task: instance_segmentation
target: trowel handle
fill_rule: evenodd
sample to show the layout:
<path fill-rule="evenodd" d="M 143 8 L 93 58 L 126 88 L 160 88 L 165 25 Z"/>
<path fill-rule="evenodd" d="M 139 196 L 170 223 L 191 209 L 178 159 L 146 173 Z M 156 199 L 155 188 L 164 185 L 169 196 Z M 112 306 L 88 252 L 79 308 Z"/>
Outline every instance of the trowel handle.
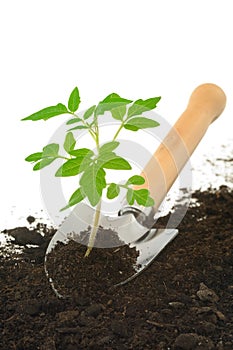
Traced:
<path fill-rule="evenodd" d="M 142 173 L 146 180 L 145 187 L 149 188 L 152 196 L 155 201 L 155 209 L 159 209 L 158 208 L 182 169 L 206 132 L 209 126 L 224 110 L 226 102 L 226 98 L 225 94 L 221 88 L 213 84 L 207 84 L 199 85 L 193 92 L 186 109 L 169 132 L 148 163 L 145 167 Z"/>

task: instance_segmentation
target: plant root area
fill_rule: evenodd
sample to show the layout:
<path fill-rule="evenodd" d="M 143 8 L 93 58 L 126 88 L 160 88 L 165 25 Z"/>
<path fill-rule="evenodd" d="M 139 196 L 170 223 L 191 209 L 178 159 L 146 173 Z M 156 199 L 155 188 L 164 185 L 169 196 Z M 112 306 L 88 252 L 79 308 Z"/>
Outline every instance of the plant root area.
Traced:
<path fill-rule="evenodd" d="M 90 230 L 81 233 L 79 241 L 70 240 L 66 243 L 58 242 L 55 247 L 46 257 L 46 270 L 56 295 L 62 298 L 81 299 L 89 297 L 91 299 L 99 300 L 103 299 L 103 291 L 113 288 L 122 281 L 135 274 L 137 257 L 139 253 L 135 248 L 131 248 L 120 240 L 116 232 L 99 227 L 95 239 L 95 243 L 104 248 L 97 248 L 93 247 L 88 257 L 85 256 L 90 235 Z M 101 288 L 97 287 L 101 284 Z"/>
<path fill-rule="evenodd" d="M 42 224 L 34 224 L 34 228 L 17 228 L 3 231 L 15 239 L 8 244 L 12 246 L 20 245 L 23 252 L 19 254 L 0 245 L 0 349 L 9 350 L 70 350 L 89 349 L 124 350 L 128 349 L 139 350 L 153 349 L 190 350 L 194 349 L 211 350 L 233 349 L 233 191 L 222 185 L 218 190 L 196 191 L 193 195 L 197 202 L 190 205 L 186 214 L 179 226 L 179 234 L 159 255 L 145 271 L 128 284 L 115 288 L 110 288 L 98 278 L 99 264 L 98 259 L 92 260 L 92 264 L 98 264 L 86 272 L 89 281 L 93 282 L 92 287 L 82 281 L 82 291 L 78 290 L 67 298 L 60 298 L 56 296 L 46 276 L 44 269 L 44 259 L 46 248 L 55 231 Z M 165 227 L 170 215 L 160 219 L 156 224 L 160 227 Z M 80 264 L 76 264 L 76 277 L 81 273 L 81 269 Z M 70 253 L 69 257 L 75 270 L 75 257 Z M 73 278 L 74 274 L 68 280 L 73 285 L 79 282 Z M 62 256 L 59 257 L 58 265 L 62 263 Z M 108 264 L 105 270 L 108 275 Z M 58 283 L 62 283 L 62 275 Z M 66 269 L 67 276 L 70 271 Z"/>

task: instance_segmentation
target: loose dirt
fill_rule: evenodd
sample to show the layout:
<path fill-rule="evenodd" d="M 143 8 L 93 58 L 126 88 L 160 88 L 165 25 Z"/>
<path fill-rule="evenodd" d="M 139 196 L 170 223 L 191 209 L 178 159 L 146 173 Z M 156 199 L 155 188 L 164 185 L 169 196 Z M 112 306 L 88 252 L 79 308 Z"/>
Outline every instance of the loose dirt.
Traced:
<path fill-rule="evenodd" d="M 89 278 L 97 281 L 95 293 L 89 293 L 87 289 L 67 299 L 59 299 L 51 288 L 44 271 L 44 256 L 46 248 L 55 231 L 39 223 L 34 229 L 18 228 L 4 232 L 15 238 L 15 243 L 20 244 L 23 249 L 22 254 L 12 253 L 6 254 L 6 248 L 2 247 L 0 253 L 0 349 L 9 350 L 52 350 L 101 349 L 112 350 L 137 349 L 143 350 L 150 349 L 219 349 L 233 349 L 233 191 L 224 186 L 216 190 L 198 191 L 192 195 L 198 202 L 189 207 L 186 215 L 179 226 L 179 235 L 156 259 L 149 268 L 130 283 L 114 289 L 108 289 L 104 283 L 99 283 L 94 275 L 95 269 L 91 270 Z M 157 224 L 161 227 L 165 226 L 169 216 L 160 219 Z M 70 281 L 73 285 L 76 281 L 71 277 Z M 27 242 L 36 246 L 28 246 Z"/>

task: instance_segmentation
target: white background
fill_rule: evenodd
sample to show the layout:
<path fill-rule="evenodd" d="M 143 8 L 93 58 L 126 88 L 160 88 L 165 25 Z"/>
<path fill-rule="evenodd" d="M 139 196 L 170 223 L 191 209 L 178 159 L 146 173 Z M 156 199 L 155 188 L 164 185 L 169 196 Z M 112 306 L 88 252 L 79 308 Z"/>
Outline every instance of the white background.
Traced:
<path fill-rule="evenodd" d="M 213 82 L 222 87 L 228 98 L 228 103 L 224 113 L 211 127 L 201 144 L 200 150 L 224 144 L 225 140 L 232 135 L 233 119 L 233 64 L 232 35 L 233 31 L 232 12 L 232 0 L 165 0 L 161 1 L 151 0 L 140 1 L 136 0 L 84 0 L 39 0 L 9 0 L 0 2 L 0 31 L 1 35 L 0 76 L 1 122 L 0 127 L 1 179 L 0 183 L 1 209 L 0 229 L 5 225 L 9 213 L 17 209 L 23 215 L 29 214 L 24 208 L 42 207 L 40 195 L 39 174 L 31 172 L 31 166 L 24 161 L 25 156 L 41 149 L 47 142 L 52 132 L 57 128 L 60 121 L 56 119 L 45 122 L 21 122 L 20 119 L 42 108 L 61 102 L 65 103 L 71 90 L 77 85 L 80 89 L 83 110 L 102 99 L 111 92 L 116 92 L 124 97 L 132 99 L 162 96 L 157 112 L 173 124 L 186 105 L 190 94 L 197 85 L 206 82 Z"/>

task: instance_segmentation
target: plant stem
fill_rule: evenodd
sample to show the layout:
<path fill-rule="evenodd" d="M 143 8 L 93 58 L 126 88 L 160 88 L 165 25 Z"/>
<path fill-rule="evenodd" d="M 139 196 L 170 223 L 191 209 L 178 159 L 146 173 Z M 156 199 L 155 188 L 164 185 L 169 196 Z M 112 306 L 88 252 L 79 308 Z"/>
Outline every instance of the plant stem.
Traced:
<path fill-rule="evenodd" d="M 118 136 L 124 125 L 124 122 L 123 122 L 118 129 L 113 138 L 113 141 L 115 141 Z"/>
<path fill-rule="evenodd" d="M 101 198 L 98 204 L 97 204 L 94 216 L 93 224 L 90 235 L 87 249 L 85 253 L 84 258 L 87 258 L 91 252 L 93 248 L 95 240 L 99 225 L 100 214 L 101 208 Z M 99 140 L 99 127 L 97 123 L 96 123 L 95 127 L 95 131 L 94 131 L 90 128 L 89 127 L 89 132 L 95 141 L 97 150 L 98 154 L 99 152 L 99 147 L 100 149 Z M 117 138 L 124 125 L 124 121 L 123 120 L 121 124 L 119 127 L 114 136 L 113 141 Z M 127 185 L 121 185 L 121 187 L 128 188 Z M 82 120 L 83 124 L 86 124 L 85 121 Z"/>
<path fill-rule="evenodd" d="M 84 256 L 85 258 L 88 257 L 94 245 L 95 239 L 97 232 L 99 223 L 101 207 L 101 200 L 100 200 L 96 208 L 94 217 L 93 226 L 91 230 L 90 236 L 89 238 L 88 247 Z"/>
<path fill-rule="evenodd" d="M 97 150 L 99 153 L 99 128 L 97 124 L 95 129 L 97 130 L 95 130 L 96 140 L 95 139 L 96 143 Z"/>
<path fill-rule="evenodd" d="M 81 121 L 83 125 L 88 127 L 88 131 L 91 136 L 94 140 L 96 143 L 96 136 L 95 132 L 91 129 L 90 125 L 82 119 L 76 114 L 77 113 L 72 113 L 74 117 L 79 118 L 82 120 L 79 121 Z"/>
<path fill-rule="evenodd" d="M 90 128 L 88 131 L 91 136 L 94 140 L 96 143 L 96 136 Z"/>

